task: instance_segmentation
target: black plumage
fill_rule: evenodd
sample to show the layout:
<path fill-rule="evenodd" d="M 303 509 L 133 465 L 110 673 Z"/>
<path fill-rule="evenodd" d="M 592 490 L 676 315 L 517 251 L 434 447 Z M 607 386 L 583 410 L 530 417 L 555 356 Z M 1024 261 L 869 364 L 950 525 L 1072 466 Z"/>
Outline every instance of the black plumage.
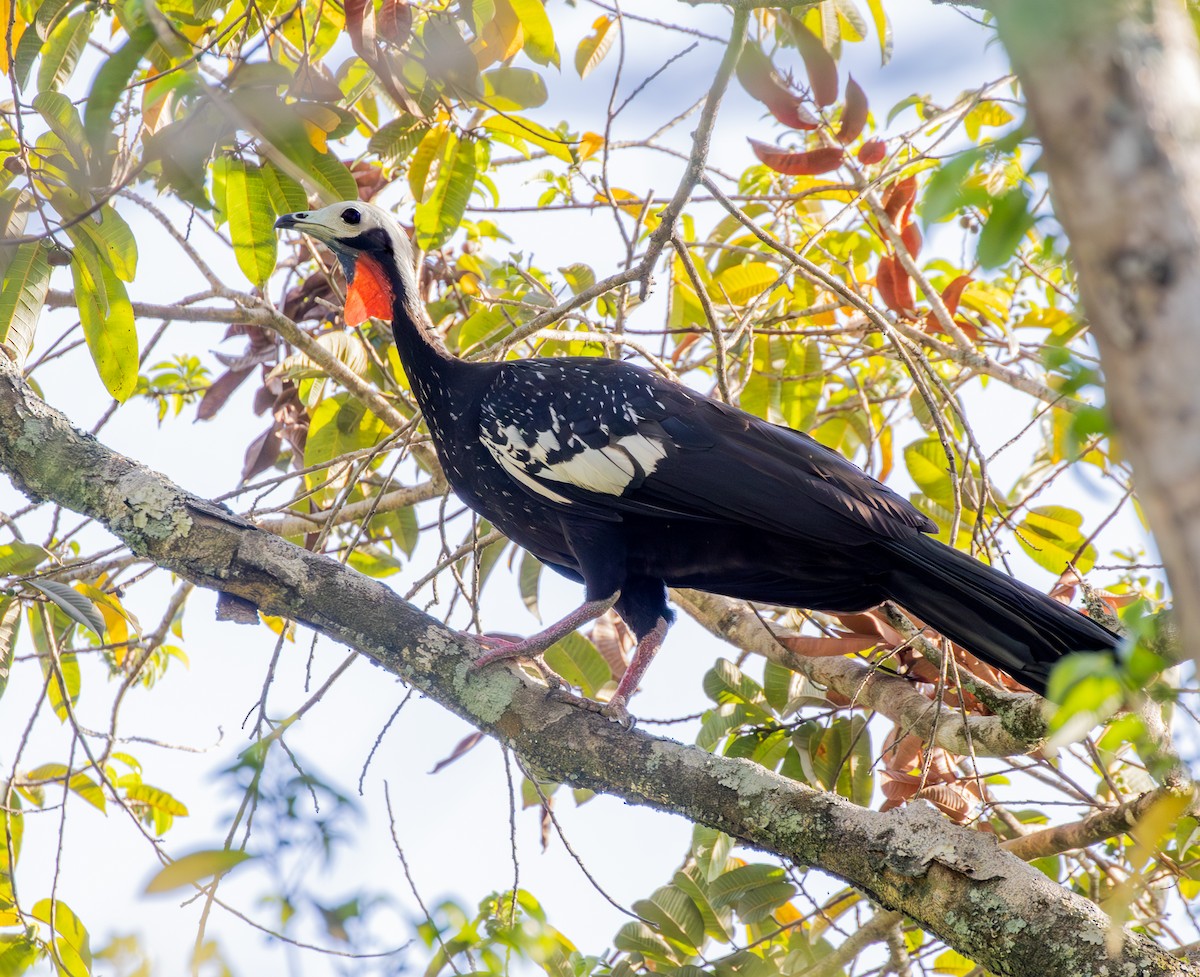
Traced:
<path fill-rule="evenodd" d="M 579 610 L 522 643 L 499 642 L 480 661 L 537 655 L 556 639 L 613 606 L 638 637 L 638 652 L 608 709 L 624 720 L 624 706 L 672 621 L 665 588 L 687 587 L 744 599 L 825 611 L 859 611 L 892 599 L 944 634 L 1035 690 L 1043 692 L 1051 666 L 1067 652 L 1114 648 L 1120 639 L 1086 617 L 1026 585 L 924 535 L 937 528 L 910 503 L 804 433 L 765 422 L 629 363 L 597 358 L 535 359 L 503 363 L 467 362 L 451 357 L 429 337 L 416 291 L 408 241 L 386 211 L 356 201 L 280 218 L 277 226 L 301 229 L 328 244 L 341 259 L 351 283 L 347 309 L 391 319 L 400 357 L 426 419 L 448 480 L 462 501 L 543 562 L 586 586 L 586 602 Z"/>

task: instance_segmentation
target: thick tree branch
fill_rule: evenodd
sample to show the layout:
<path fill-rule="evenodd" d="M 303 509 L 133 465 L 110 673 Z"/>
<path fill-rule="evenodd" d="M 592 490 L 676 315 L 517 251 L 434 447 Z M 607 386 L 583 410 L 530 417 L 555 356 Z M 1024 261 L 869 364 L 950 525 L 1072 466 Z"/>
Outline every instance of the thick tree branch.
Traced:
<path fill-rule="evenodd" d="M 1138 493 L 1154 527 L 1179 609 L 1185 651 L 1200 658 L 1200 454 L 1195 450 L 1200 394 L 1193 372 L 1200 357 L 1200 336 L 1195 321 L 1200 299 L 1200 70 L 1195 29 L 1184 5 L 1170 0 L 1066 0 L 1048 5 L 1037 0 L 1007 0 L 994 6 L 1002 38 L 1018 72 L 1044 152 L 1056 214 L 1070 237 L 1084 305 L 1101 350 L 1108 402 L 1137 476 Z"/>
<path fill-rule="evenodd" d="M 686 817 L 802 864 L 814 865 L 862 889 L 883 906 L 901 911 L 986 968 L 1012 975 L 1198 975 L 1200 971 L 1135 933 L 1123 933 L 1114 958 L 1104 949 L 1110 921 L 1101 910 L 1000 849 L 989 835 L 954 826 L 920 803 L 884 815 L 790 781 L 747 761 L 719 756 L 617 726 L 514 670 L 471 671 L 477 648 L 403 601 L 382 584 L 261 530 L 74 429 L 63 415 L 38 399 L 6 360 L 0 356 L 0 466 L 21 490 L 34 497 L 46 497 L 100 521 L 135 551 L 201 586 L 236 595 L 272 614 L 289 616 L 356 650 L 529 759 L 548 776 Z"/>

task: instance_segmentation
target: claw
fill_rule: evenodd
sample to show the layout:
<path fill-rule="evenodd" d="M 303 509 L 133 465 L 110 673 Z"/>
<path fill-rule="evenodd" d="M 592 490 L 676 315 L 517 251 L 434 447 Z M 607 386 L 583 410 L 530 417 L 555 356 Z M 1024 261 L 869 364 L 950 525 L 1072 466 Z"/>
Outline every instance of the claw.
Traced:
<path fill-rule="evenodd" d="M 618 724 L 624 729 L 629 730 L 634 727 L 635 721 L 626 708 L 626 703 L 623 697 L 614 697 L 611 701 L 603 705 L 599 711 L 607 719 Z"/>

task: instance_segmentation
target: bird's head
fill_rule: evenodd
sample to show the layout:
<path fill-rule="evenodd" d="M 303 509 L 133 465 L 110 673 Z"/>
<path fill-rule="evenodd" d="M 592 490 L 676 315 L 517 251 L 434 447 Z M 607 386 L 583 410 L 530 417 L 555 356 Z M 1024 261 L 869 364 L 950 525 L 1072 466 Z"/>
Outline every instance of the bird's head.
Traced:
<path fill-rule="evenodd" d="M 392 319 L 394 302 L 408 303 L 414 300 L 416 291 L 413 269 L 413 254 L 408 238 L 390 213 L 375 205 L 359 201 L 344 201 L 316 210 L 280 215 L 275 224 L 276 229 L 293 229 L 309 235 L 329 247 L 338 258 L 344 269 L 347 281 L 345 317 L 348 324 L 356 325 L 369 318 Z"/>

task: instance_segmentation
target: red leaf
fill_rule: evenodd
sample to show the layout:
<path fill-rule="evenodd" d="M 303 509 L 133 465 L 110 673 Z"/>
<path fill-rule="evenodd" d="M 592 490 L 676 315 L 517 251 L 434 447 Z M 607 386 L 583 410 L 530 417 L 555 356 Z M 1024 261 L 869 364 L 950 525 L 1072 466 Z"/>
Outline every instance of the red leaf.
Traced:
<path fill-rule="evenodd" d="M 916 178 L 912 176 L 891 183 L 884 192 L 882 203 L 889 218 L 897 225 L 902 225 L 908 222 L 908 217 L 915 199 L 916 185 Z"/>
<path fill-rule="evenodd" d="M 820 106 L 832 105 L 837 99 L 839 87 L 836 62 L 818 37 L 798 20 L 792 20 L 793 31 L 801 56 L 804 61 L 814 100 Z"/>
<path fill-rule="evenodd" d="M 952 316 L 956 313 L 961 296 L 966 286 L 972 282 L 973 278 L 968 275 L 961 275 L 954 279 L 943 291 L 941 295 L 943 303 Z"/>
<path fill-rule="evenodd" d="M 376 32 L 373 0 L 344 0 L 344 7 L 346 31 L 349 35 L 353 51 L 369 63 L 373 61 L 375 53 L 375 36 Z"/>
<path fill-rule="evenodd" d="M 911 279 L 900 263 L 896 255 L 890 254 L 880 259 L 876 279 L 876 284 L 885 305 L 894 312 L 910 315 L 915 305 L 912 289 Z"/>
<path fill-rule="evenodd" d="M 921 234 L 917 226 L 913 223 L 908 223 L 901 229 L 901 238 L 909 255 L 914 258 L 919 254 L 923 243 Z"/>
<path fill-rule="evenodd" d="M 784 175 L 816 175 L 836 169 L 844 159 L 844 152 L 838 147 L 825 147 L 804 151 L 790 151 L 751 139 L 749 141 L 756 156 L 766 166 Z"/>
<path fill-rule="evenodd" d="M 857 155 L 860 162 L 865 165 L 872 165 L 880 162 L 886 157 L 886 143 L 883 139 L 874 138 L 863 143 L 859 149 Z"/>
<path fill-rule="evenodd" d="M 737 68 L 737 76 L 744 89 L 753 97 L 766 105 L 772 116 L 782 123 L 796 129 L 811 130 L 816 129 L 819 123 L 803 106 L 800 97 L 788 89 L 775 70 L 771 62 L 756 45 L 748 44 L 744 47 Z"/>
<path fill-rule="evenodd" d="M 844 107 L 840 127 L 836 135 L 836 139 L 843 144 L 851 142 L 861 134 L 866 123 L 868 115 L 868 103 L 865 93 L 859 84 L 851 77 L 847 83 Z"/>
<path fill-rule="evenodd" d="M 377 21 L 378 36 L 396 48 L 402 47 L 411 35 L 412 27 L 412 15 L 408 0 L 383 0 Z"/>

